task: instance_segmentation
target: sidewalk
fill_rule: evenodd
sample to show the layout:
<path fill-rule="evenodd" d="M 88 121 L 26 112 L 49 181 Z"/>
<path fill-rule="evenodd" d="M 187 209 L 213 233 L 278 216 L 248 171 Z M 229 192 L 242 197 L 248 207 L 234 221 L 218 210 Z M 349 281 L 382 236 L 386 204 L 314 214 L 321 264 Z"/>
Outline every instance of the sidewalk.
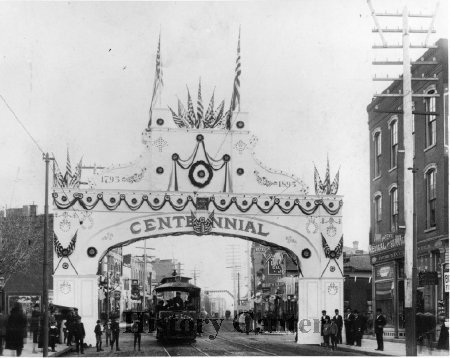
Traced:
<path fill-rule="evenodd" d="M 38 353 L 32 353 L 33 347 L 32 338 L 28 337 L 24 340 L 24 346 L 21 357 L 42 357 L 42 351 L 39 349 L 37 349 Z M 63 344 L 57 344 L 55 348 L 56 352 L 51 352 L 51 348 L 49 346 L 48 356 L 51 357 L 57 357 L 71 350 L 72 347 L 68 347 L 67 345 Z M 3 356 L 15 356 L 15 351 L 5 349 L 3 352 Z"/>
<path fill-rule="evenodd" d="M 352 352 L 361 352 L 362 354 L 366 352 L 368 353 L 387 356 L 406 356 L 406 347 L 404 342 L 384 342 L 384 351 L 376 351 L 377 345 L 376 340 L 370 339 L 362 339 L 361 347 L 355 346 L 351 346 L 343 344 L 338 346 L 338 350 Z M 417 347 L 417 356 L 449 356 L 449 350 L 439 350 L 435 349 L 430 351 L 425 347 Z"/>

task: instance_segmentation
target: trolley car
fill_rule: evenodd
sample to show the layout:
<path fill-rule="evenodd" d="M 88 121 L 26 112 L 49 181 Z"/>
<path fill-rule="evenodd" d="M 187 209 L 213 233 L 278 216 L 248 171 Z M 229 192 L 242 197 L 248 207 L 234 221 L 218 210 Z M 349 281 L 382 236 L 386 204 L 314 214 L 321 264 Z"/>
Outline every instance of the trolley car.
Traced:
<path fill-rule="evenodd" d="M 198 321 L 200 317 L 200 295 L 201 289 L 193 284 L 189 283 L 190 277 L 173 276 L 162 279 L 161 284 L 155 288 L 157 299 L 157 303 L 155 312 L 156 316 L 156 338 L 159 340 L 187 340 L 191 341 L 195 340 L 197 335 Z"/>

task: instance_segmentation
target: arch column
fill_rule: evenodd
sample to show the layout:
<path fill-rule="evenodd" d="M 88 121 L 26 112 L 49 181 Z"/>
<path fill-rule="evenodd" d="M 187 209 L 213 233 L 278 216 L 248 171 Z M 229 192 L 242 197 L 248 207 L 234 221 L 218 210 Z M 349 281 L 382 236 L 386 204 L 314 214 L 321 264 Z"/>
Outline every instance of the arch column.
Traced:
<path fill-rule="evenodd" d="M 97 275 L 54 275 L 54 297 L 53 302 L 54 304 L 78 308 L 78 312 L 82 319 L 84 326 L 86 335 L 84 343 L 95 345 L 95 337 L 94 330 L 98 316 L 98 279 Z"/>
<path fill-rule="evenodd" d="M 337 308 L 342 315 L 343 309 L 343 301 L 344 277 L 335 277 L 333 278 L 299 278 L 298 291 L 298 344 L 320 344 L 322 340 L 320 329 L 320 319 L 322 310 L 326 310 L 328 315 L 331 317 Z"/>

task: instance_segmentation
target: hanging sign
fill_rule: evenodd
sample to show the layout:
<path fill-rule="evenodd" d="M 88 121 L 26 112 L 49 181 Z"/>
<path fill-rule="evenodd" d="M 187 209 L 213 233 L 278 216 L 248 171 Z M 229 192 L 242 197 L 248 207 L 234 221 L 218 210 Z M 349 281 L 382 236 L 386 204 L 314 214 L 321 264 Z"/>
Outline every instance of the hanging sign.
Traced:
<path fill-rule="evenodd" d="M 444 279 L 444 292 L 448 293 L 450 290 L 450 272 L 444 272 L 443 281 Z"/>
<path fill-rule="evenodd" d="M 395 269 L 394 264 L 388 264 L 384 265 L 376 266 L 375 271 L 375 278 L 376 280 L 393 279 L 394 277 Z"/>

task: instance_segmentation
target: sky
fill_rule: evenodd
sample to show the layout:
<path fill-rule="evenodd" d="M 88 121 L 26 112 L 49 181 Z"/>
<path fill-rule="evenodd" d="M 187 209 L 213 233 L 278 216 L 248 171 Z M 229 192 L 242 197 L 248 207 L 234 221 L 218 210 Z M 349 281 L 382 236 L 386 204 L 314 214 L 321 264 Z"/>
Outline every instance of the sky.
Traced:
<path fill-rule="evenodd" d="M 329 158 L 332 178 L 340 168 L 340 193 L 344 198 L 344 234 L 345 246 L 359 240 L 362 249 L 367 249 L 370 222 L 369 173 L 369 137 L 366 108 L 375 93 L 390 84 L 370 81 L 374 74 L 381 76 L 387 71 L 400 72 L 401 68 L 390 69 L 376 68 L 371 63 L 372 59 L 401 58 L 401 52 L 385 54 L 370 47 L 380 39 L 371 31 L 374 25 L 366 0 L 303 0 L 299 1 L 152 2 L 0 2 L 0 94 L 6 103 L 0 100 L 0 189 L 0 207 L 17 207 L 37 202 L 42 213 L 44 198 L 44 164 L 40 150 L 54 154 L 60 166 L 64 166 L 67 147 L 73 163 L 83 157 L 83 164 L 110 165 L 133 161 L 143 151 L 140 136 L 147 124 L 153 84 L 157 44 L 160 33 L 164 80 L 162 105 L 176 106 L 177 97 L 185 101 L 187 94 L 186 85 L 195 94 L 201 77 L 204 101 L 209 100 L 214 89 L 216 100 L 223 99 L 229 104 L 232 90 L 238 33 L 241 27 L 241 110 L 250 112 L 250 129 L 259 139 L 256 154 L 267 166 L 292 172 L 313 189 L 314 162 L 323 176 Z M 436 32 L 431 41 L 448 37 L 448 2 L 441 0 L 435 24 Z M 436 1 L 409 0 L 407 4 L 411 13 L 430 13 L 434 11 Z M 371 0 L 376 11 L 400 12 L 405 1 Z M 401 19 L 392 19 L 382 25 L 401 26 Z M 15 118 L 11 109 L 34 139 L 34 143 Z M 421 21 L 418 27 L 428 28 L 430 20 Z M 401 44 L 400 35 L 388 39 Z M 423 42 L 423 36 L 411 42 Z"/>

